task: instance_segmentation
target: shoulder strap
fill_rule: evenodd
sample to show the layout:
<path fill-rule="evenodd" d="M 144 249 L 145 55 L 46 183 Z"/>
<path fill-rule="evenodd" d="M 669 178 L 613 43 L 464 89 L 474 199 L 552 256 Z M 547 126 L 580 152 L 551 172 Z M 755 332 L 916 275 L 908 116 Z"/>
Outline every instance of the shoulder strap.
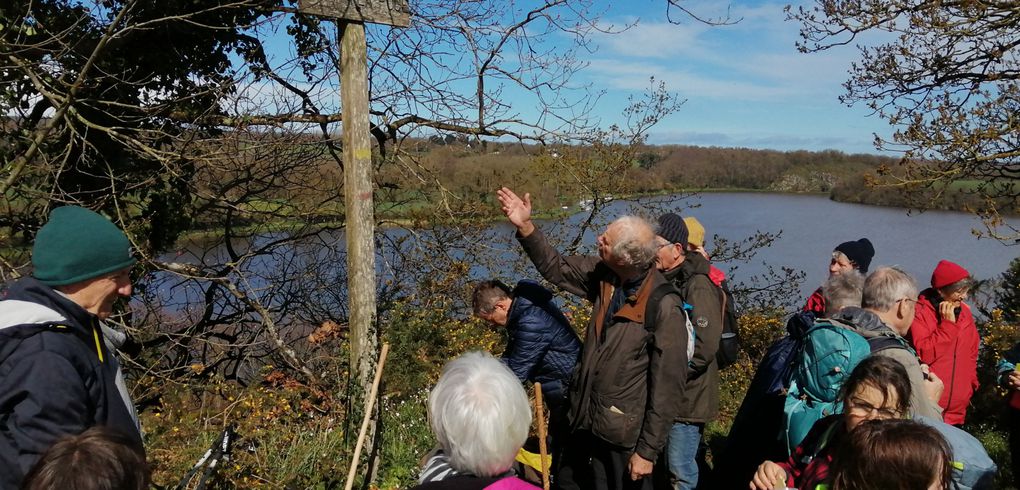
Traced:
<path fill-rule="evenodd" d="M 874 353 L 889 349 L 898 348 L 907 349 L 913 353 L 913 349 L 908 345 L 904 339 L 888 335 L 882 335 L 875 337 L 867 338 L 872 353 Z"/>
<path fill-rule="evenodd" d="M 657 326 L 659 307 L 662 299 L 669 294 L 675 294 L 680 296 L 680 292 L 675 287 L 672 283 L 668 281 L 657 286 L 650 294 L 646 304 L 646 308 L 644 318 L 644 327 L 649 332 L 655 332 Z"/>

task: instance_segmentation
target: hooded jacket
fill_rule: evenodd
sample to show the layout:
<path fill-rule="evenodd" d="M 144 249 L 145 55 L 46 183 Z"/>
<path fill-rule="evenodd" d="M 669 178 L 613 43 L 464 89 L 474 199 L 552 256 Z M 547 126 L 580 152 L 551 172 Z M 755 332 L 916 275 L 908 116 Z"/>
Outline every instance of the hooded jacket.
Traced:
<path fill-rule="evenodd" d="M 537 227 L 531 235 L 518 238 L 524 250 L 543 277 L 553 284 L 592 303 L 592 313 L 586 332 L 581 360 L 571 383 L 569 420 L 573 430 L 586 430 L 612 445 L 633 450 L 644 459 L 654 462 L 665 445 L 669 431 L 680 412 L 687 378 L 687 332 L 683 322 L 680 298 L 674 294 L 664 296 L 659 306 L 655 332 L 645 330 L 644 319 L 648 299 L 655 288 L 668 282 L 657 270 L 651 268 L 633 295 L 627 295 L 621 307 L 612 316 L 608 315 L 616 289 L 623 286 L 619 277 L 596 256 L 563 256 L 551 246 Z"/>
<path fill-rule="evenodd" d="M 561 404 L 565 401 L 570 375 L 580 356 L 581 344 L 567 319 L 552 301 L 553 294 L 536 282 L 525 280 L 518 283 L 512 293 L 513 300 L 507 315 L 507 326 L 509 341 L 503 355 L 504 361 L 521 381 L 541 382 L 544 397 L 551 404 Z"/>
<path fill-rule="evenodd" d="M 43 452 L 62 436 L 80 433 L 92 426 L 101 425 L 122 432 L 135 440 L 139 450 L 143 449 L 141 435 L 128 401 L 117 386 L 119 364 L 105 343 L 98 318 L 51 288 L 32 278 L 25 278 L 12 285 L 5 300 L 0 301 L 0 469 L 0 489 L 15 489 Z"/>
<path fill-rule="evenodd" d="M 841 310 L 834 318 L 853 326 L 855 331 L 867 339 L 872 346 L 872 355 L 882 355 L 898 361 L 904 366 L 909 377 L 911 388 L 910 410 L 911 416 L 920 415 L 937 419 L 942 419 L 941 410 L 938 405 L 928 398 L 924 385 L 924 375 L 921 370 L 920 361 L 905 339 L 899 335 L 888 326 L 873 312 L 857 307 L 848 307 Z M 896 340 L 902 346 L 881 349 L 876 351 L 873 339 L 884 336 Z"/>
<path fill-rule="evenodd" d="M 721 299 L 721 291 L 710 278 L 710 263 L 699 254 L 688 254 L 683 263 L 672 270 L 663 272 L 666 279 L 672 282 L 682 294 L 684 301 L 692 306 L 691 319 L 696 331 L 694 355 L 689 364 L 687 383 L 683 405 L 677 421 L 687 423 L 706 423 L 712 420 L 718 415 L 719 398 L 719 371 L 716 359 L 722 332 L 723 313 Z"/>
<path fill-rule="evenodd" d="M 955 323 L 941 316 L 937 308 L 941 298 L 934 289 L 929 288 L 922 292 L 919 297 L 914 320 L 911 327 L 910 336 L 922 362 L 928 364 L 933 372 L 943 380 L 945 387 L 939 404 L 944 410 L 943 414 L 945 423 L 957 425 L 964 423 L 967 408 L 973 394 L 978 387 L 977 369 L 977 361 L 980 338 L 969 305 L 962 303 Z"/>

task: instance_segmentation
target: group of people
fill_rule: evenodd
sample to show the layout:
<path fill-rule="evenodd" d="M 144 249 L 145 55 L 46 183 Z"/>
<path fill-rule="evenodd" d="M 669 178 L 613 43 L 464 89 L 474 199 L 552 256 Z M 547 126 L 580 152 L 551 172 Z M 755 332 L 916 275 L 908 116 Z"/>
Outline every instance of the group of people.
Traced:
<path fill-rule="evenodd" d="M 868 271 L 876 250 L 867 238 L 841 243 L 832 252 L 829 278 L 789 323 L 799 336 L 819 322 L 837 325 L 862 337 L 870 355 L 854 364 L 835 401 L 836 412 L 823 414 L 792 447 L 778 447 L 782 421 L 764 418 L 765 397 L 752 394 L 783 376 L 764 363 L 756 374 L 725 450 L 713 456 L 714 471 L 708 472 L 699 451 L 705 424 L 718 416 L 719 372 L 717 357 L 725 312 L 724 274 L 712 265 L 704 248 L 704 228 L 696 219 L 667 213 L 654 223 L 629 215 L 614 220 L 596 240 L 596 256 L 564 255 L 554 248 L 531 218 L 531 198 L 502 187 L 496 194 L 524 252 L 549 284 L 591 302 L 591 312 L 582 342 L 553 302 L 553 294 L 534 281 L 524 279 L 513 288 L 493 279 L 477 284 L 472 299 L 473 315 L 507 329 L 508 343 L 502 357 L 505 373 L 521 381 L 540 382 L 549 405 L 554 487 L 564 489 L 742 488 L 947 489 L 956 466 L 947 430 L 958 431 L 977 386 L 978 331 L 965 300 L 974 281 L 963 267 L 943 259 L 934 269 L 930 287 L 919 293 L 913 278 L 895 266 Z M 425 471 L 422 484 L 436 484 L 435 472 Z M 465 473 L 453 458 L 443 461 L 460 474 Z M 1009 374 L 1006 382 L 1020 386 L 1020 374 Z M 422 488 L 503 488 L 481 485 Z M 440 440 L 441 455 L 456 450 Z M 512 462 L 508 457 L 497 473 L 507 473 Z M 789 383 L 780 389 L 786 397 Z"/>
<path fill-rule="evenodd" d="M 512 288 L 497 280 L 479 282 L 472 297 L 473 315 L 507 330 L 509 341 L 500 360 L 484 353 L 468 353 L 448 363 L 428 399 L 429 420 L 439 446 L 425 458 L 418 486 L 422 490 L 535 488 L 512 470 L 533 418 L 522 381 L 540 382 L 548 410 L 554 486 L 561 489 L 743 488 L 922 489 L 947 489 L 956 461 L 942 425 L 962 426 L 977 380 L 978 333 L 966 299 L 973 282 L 967 270 L 949 261 L 939 262 L 932 275 L 931 287 L 919 293 L 911 276 L 892 266 L 868 271 L 875 252 L 867 238 L 839 244 L 832 253 L 829 278 L 787 326 L 793 339 L 824 320 L 866 338 L 871 355 L 856 363 L 838 391 L 837 411 L 817 419 L 793 447 L 781 448 L 766 430 L 780 364 L 761 364 L 736 419 L 728 448 L 713 458 L 715 471 L 708 475 L 699 452 L 705 427 L 719 412 L 719 354 L 728 300 L 724 273 L 712 265 L 704 246 L 705 229 L 696 219 L 667 212 L 654 224 L 635 216 L 618 217 L 596 238 L 597 256 L 564 255 L 554 248 L 531 218 L 531 198 L 502 187 L 496 194 L 523 250 L 547 282 L 592 304 L 583 342 L 553 300 L 553 293 L 534 281 L 522 280 Z M 110 220 L 79 206 L 57 207 L 34 239 L 31 276 L 12 283 L 0 305 L 0 468 L 0 489 L 70 487 L 81 478 L 105 483 L 87 488 L 146 488 L 150 481 L 139 423 L 116 357 L 125 335 L 105 324 L 117 300 L 132 294 L 131 271 L 136 262 L 128 238 Z M 1004 385 L 1020 389 L 1020 348 L 1006 356 L 1000 369 Z M 781 339 L 767 355 L 791 355 Z M 1020 392 L 1014 391 L 1010 403 L 1020 414 Z"/>

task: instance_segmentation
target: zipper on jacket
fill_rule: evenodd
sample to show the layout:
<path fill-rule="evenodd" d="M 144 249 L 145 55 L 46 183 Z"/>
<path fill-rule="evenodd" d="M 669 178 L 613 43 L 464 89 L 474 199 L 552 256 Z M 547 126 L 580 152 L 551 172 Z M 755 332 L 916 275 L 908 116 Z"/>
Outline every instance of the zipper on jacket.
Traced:
<path fill-rule="evenodd" d="M 91 325 L 98 357 L 101 363 L 105 362 L 101 347 L 101 343 L 98 325 L 97 321 L 93 321 Z"/>

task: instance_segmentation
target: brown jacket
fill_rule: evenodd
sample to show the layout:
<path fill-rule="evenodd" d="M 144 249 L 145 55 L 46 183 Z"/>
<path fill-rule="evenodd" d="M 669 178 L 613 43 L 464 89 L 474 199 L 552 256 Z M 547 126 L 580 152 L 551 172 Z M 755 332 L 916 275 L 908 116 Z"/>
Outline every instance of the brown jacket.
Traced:
<path fill-rule="evenodd" d="M 692 307 L 690 315 L 695 332 L 695 351 L 688 368 L 687 383 L 682 409 L 676 421 L 688 423 L 707 423 L 718 416 L 719 396 L 719 371 L 716 359 L 722 332 L 723 312 L 721 290 L 709 278 L 709 262 L 699 254 L 688 254 L 683 264 L 673 270 L 664 272 L 664 276 L 674 283 L 683 296 L 684 301 Z"/>
<path fill-rule="evenodd" d="M 609 443 L 633 450 L 647 460 L 654 461 L 665 444 L 669 430 L 680 412 L 687 376 L 687 335 L 682 318 L 680 297 L 672 294 L 664 297 L 659 309 L 656 332 L 648 332 L 643 325 L 647 299 L 655 287 L 667 281 L 656 269 L 651 269 L 635 295 L 629 297 L 607 326 L 602 322 L 614 292 L 621 280 L 596 256 L 563 256 L 549 244 L 538 228 L 528 237 L 518 237 L 526 253 L 546 280 L 571 293 L 592 301 L 592 316 L 587 327 L 582 356 L 573 376 L 569 392 L 571 427 L 576 430 L 587 430 Z"/>

